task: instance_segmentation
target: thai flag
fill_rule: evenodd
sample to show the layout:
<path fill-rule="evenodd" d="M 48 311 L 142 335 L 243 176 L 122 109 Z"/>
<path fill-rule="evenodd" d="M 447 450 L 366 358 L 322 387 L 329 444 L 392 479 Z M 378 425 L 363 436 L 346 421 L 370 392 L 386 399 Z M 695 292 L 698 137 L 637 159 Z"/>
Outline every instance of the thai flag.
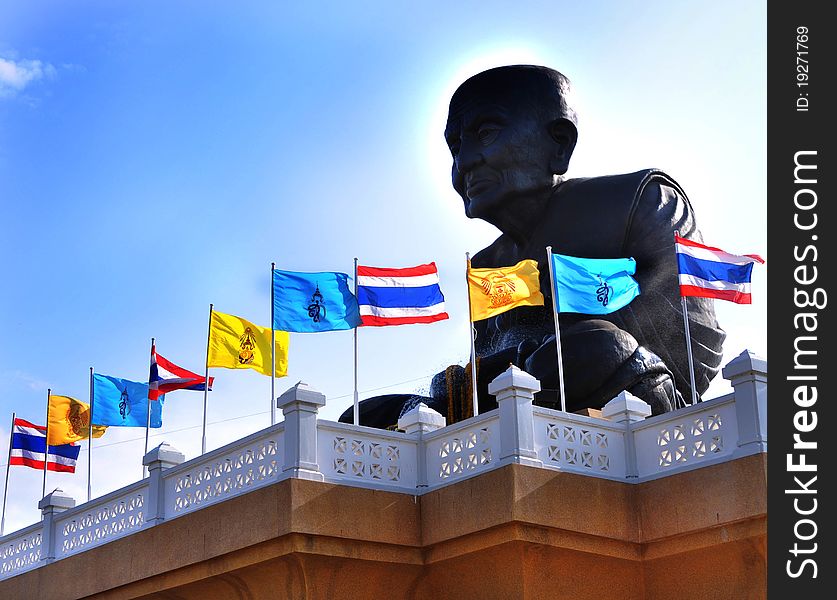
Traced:
<path fill-rule="evenodd" d="M 681 297 L 705 297 L 730 301 L 741 304 L 751 304 L 750 283 L 753 263 L 765 263 L 764 259 L 755 254 L 743 255 L 734 255 L 717 248 L 704 245 L 675 235 Z"/>
<path fill-rule="evenodd" d="M 182 389 L 197 391 L 204 391 L 205 378 L 175 364 L 156 353 L 156 348 L 152 344 L 148 396 L 150 400 L 158 400 L 160 396 L 172 391 Z M 211 391 L 214 378 L 209 377 L 209 391 Z"/>
<path fill-rule="evenodd" d="M 357 296 L 362 326 L 384 326 L 423 323 L 429 323 L 450 318 L 445 311 L 444 297 L 440 289 L 438 273 L 435 263 L 431 263 L 408 268 L 382 268 L 357 265 Z"/>
<path fill-rule="evenodd" d="M 41 470 L 44 470 L 44 453 L 46 446 L 46 427 L 35 425 L 22 419 L 15 418 L 13 424 L 9 464 L 26 466 Z M 55 446 L 51 445 L 46 455 L 47 465 L 47 470 L 74 473 L 81 446 L 73 444 Z"/>

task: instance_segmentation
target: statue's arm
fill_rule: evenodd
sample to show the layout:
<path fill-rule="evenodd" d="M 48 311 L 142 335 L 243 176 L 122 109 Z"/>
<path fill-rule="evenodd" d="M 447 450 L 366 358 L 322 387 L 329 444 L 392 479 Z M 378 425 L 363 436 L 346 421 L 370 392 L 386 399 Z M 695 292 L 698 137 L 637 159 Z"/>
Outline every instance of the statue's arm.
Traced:
<path fill-rule="evenodd" d="M 661 175 L 651 179 L 639 191 L 632 217 L 626 234 L 624 250 L 627 256 L 633 256 L 637 262 L 637 279 L 640 285 L 641 295 L 617 315 L 617 324 L 632 332 L 640 343 L 652 350 L 667 364 L 675 376 L 678 389 L 688 398 L 690 389 L 684 327 L 674 243 L 675 231 L 684 237 L 702 240 L 692 205 L 681 188 L 674 182 Z M 722 343 L 725 335 L 718 325 L 715 315 L 713 301 L 701 298 L 688 298 L 687 303 L 698 393 L 704 392 L 718 371 L 722 357 Z"/>

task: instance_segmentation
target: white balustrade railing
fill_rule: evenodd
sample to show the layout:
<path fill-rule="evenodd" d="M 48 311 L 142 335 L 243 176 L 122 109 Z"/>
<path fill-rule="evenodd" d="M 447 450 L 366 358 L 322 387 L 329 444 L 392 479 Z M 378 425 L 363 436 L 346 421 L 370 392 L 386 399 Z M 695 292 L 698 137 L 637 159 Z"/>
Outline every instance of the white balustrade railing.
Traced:
<path fill-rule="evenodd" d="M 447 484 L 495 468 L 499 466 L 500 448 L 499 430 L 500 420 L 497 409 L 484 414 L 470 418 L 426 435 L 424 439 L 424 451 L 427 468 L 426 479 L 428 487 L 432 488 Z"/>
<path fill-rule="evenodd" d="M 166 520 L 277 481 L 282 466 L 283 426 L 279 424 L 241 439 L 233 443 L 203 455 L 199 461 L 192 461 L 166 470 L 163 475 L 164 513 Z"/>
<path fill-rule="evenodd" d="M 144 526 L 144 509 L 147 505 L 149 484 L 146 479 L 99 498 L 94 502 L 87 503 L 60 513 L 55 517 L 56 545 L 56 558 L 65 557 L 132 533 Z"/>
<path fill-rule="evenodd" d="M 631 426 L 636 448 L 637 475 L 641 478 L 653 477 L 686 467 L 691 468 L 705 463 L 723 460 L 738 450 L 738 429 L 734 394 L 729 395 L 697 404 L 678 411 L 653 417 Z"/>
<path fill-rule="evenodd" d="M 489 391 L 497 397 L 497 409 L 446 427 L 443 416 L 422 405 L 398 419 L 400 431 L 387 431 L 316 419 L 326 397 L 300 382 L 277 400 L 285 421 L 184 463 L 184 455 L 163 443 L 142 459 L 149 470 L 148 478 L 77 507 L 73 499 L 56 490 L 40 501 L 44 520 L 0 539 L 0 580 L 83 551 L 202 508 L 288 478 L 302 478 L 417 495 L 508 464 L 521 464 L 634 483 L 766 451 L 767 366 L 765 361 L 746 352 L 724 367 L 724 376 L 732 382 L 734 393 L 651 418 L 649 405 L 624 392 L 603 408 L 603 418 L 594 418 L 533 406 L 533 398 L 541 386 L 537 380 L 513 366 L 490 384 Z"/>
<path fill-rule="evenodd" d="M 0 541 L 0 579 L 13 576 L 39 566 L 41 560 L 42 526 L 40 522 L 4 537 Z"/>
<path fill-rule="evenodd" d="M 623 479 L 627 476 L 624 435 L 626 429 L 603 420 L 541 407 L 534 407 L 535 443 L 538 456 L 544 467 L 614 479 Z"/>
<path fill-rule="evenodd" d="M 326 481 L 386 489 L 415 491 L 417 483 L 417 441 L 402 433 L 364 427 L 357 427 L 338 422 L 318 421 L 317 440 L 318 463 Z"/>

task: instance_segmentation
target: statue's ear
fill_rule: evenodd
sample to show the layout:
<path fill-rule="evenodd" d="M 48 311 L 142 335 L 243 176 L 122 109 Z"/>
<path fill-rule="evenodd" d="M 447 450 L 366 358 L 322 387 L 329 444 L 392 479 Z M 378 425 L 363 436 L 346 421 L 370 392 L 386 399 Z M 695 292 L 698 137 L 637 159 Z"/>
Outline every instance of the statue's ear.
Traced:
<path fill-rule="evenodd" d="M 556 120 L 550 124 L 549 129 L 550 136 L 556 144 L 554 148 L 551 165 L 553 173 L 562 175 L 566 173 L 568 169 L 570 160 L 576 144 L 578 136 L 576 127 L 572 122 L 564 118 Z"/>

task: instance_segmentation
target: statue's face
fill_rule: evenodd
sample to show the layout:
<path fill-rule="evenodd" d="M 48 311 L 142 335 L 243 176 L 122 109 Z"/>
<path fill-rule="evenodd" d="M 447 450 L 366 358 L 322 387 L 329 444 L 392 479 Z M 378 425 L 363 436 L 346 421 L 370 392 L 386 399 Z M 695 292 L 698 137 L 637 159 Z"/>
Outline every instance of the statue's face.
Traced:
<path fill-rule="evenodd" d="M 493 215 L 514 209 L 516 199 L 548 193 L 553 184 L 553 175 L 550 168 L 550 157 L 555 144 L 548 132 L 548 127 L 534 111 L 509 100 L 478 97 L 459 102 L 450 112 L 445 133 L 445 137 L 453 157 L 452 174 L 453 187 L 463 199 L 467 216 L 471 218 L 481 218 L 491 222 Z"/>

